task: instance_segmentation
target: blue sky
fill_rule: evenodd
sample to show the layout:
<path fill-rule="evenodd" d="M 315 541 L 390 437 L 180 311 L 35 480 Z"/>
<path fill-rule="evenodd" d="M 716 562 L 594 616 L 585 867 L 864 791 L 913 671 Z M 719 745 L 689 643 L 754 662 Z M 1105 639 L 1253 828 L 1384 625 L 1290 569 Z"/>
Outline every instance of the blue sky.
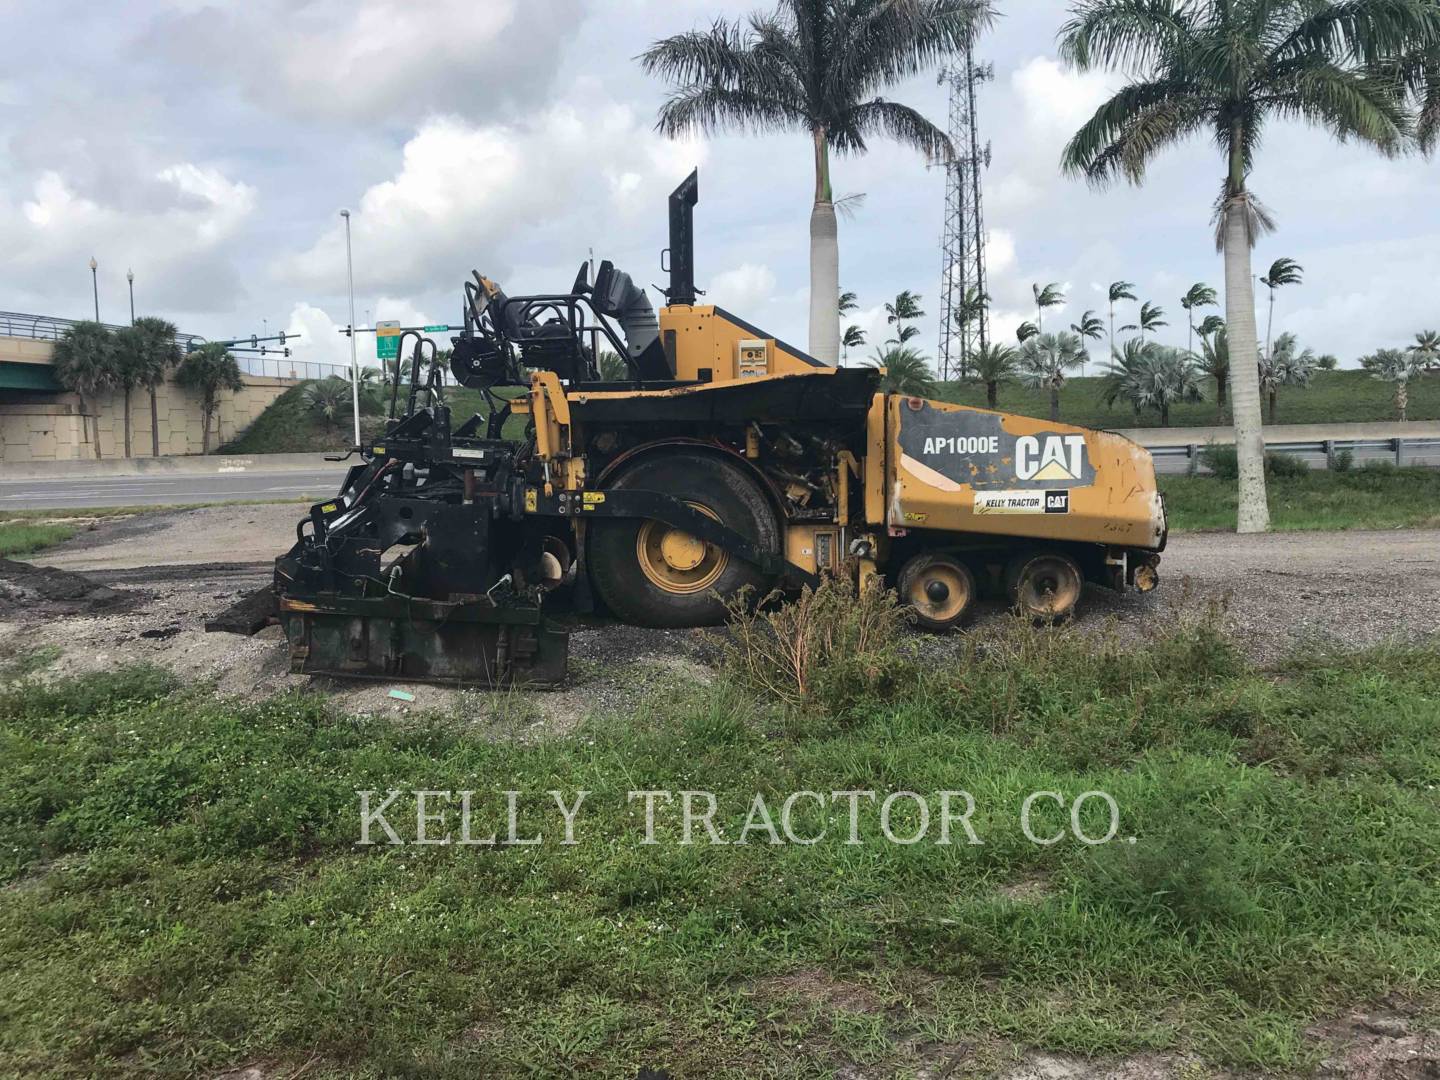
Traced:
<path fill-rule="evenodd" d="M 561 290 L 590 249 L 629 270 L 639 283 L 659 282 L 665 193 L 698 163 L 697 280 L 713 299 L 796 344 L 805 342 L 811 152 L 803 134 L 667 142 L 652 131 L 663 88 L 642 75 L 632 59 L 653 39 L 754 7 L 706 0 L 427 0 L 73 3 L 0 0 L 11 60 L 0 81 L 0 308 L 83 318 L 90 310 L 89 256 L 99 260 L 102 318 L 125 317 L 125 269 L 135 268 L 138 307 L 213 338 L 284 326 L 304 334 L 297 359 L 343 359 L 344 256 L 338 209 L 354 211 L 358 318 L 435 322 L 458 317 L 460 283 L 473 267 L 501 279 L 511 292 Z M 1164 156 L 1141 187 L 1095 192 L 1057 172 L 1060 147 L 1116 80 L 1066 71 L 1055 58 L 1054 35 L 1067 6 L 1058 0 L 1011 0 L 979 49 L 997 70 L 979 102 L 994 161 L 986 182 L 995 335 L 1009 335 L 1028 311 L 1031 282 L 1062 282 L 1071 299 L 1046 325 L 1067 324 L 1102 303 L 1105 283 L 1123 277 L 1168 313 L 1163 339 L 1183 344 L 1186 325 L 1177 299 L 1193 281 L 1221 284 L 1208 220 L 1222 165 L 1203 139 Z M 1360 354 L 1440 325 L 1440 163 L 1417 158 L 1389 161 L 1299 127 L 1272 127 L 1251 184 L 1281 223 L 1254 253 L 1257 274 L 1282 254 L 1304 264 L 1305 284 L 1280 293 L 1275 326 L 1351 365 Z M 943 177 L 912 152 L 878 141 L 866 156 L 840 159 L 833 170 L 837 193 L 864 192 L 864 206 L 841 226 L 842 285 L 860 294 L 860 323 L 883 338 L 882 302 L 907 287 L 925 298 L 924 348 L 934 355 Z M 928 75 L 888 93 L 944 123 L 945 94 Z"/>

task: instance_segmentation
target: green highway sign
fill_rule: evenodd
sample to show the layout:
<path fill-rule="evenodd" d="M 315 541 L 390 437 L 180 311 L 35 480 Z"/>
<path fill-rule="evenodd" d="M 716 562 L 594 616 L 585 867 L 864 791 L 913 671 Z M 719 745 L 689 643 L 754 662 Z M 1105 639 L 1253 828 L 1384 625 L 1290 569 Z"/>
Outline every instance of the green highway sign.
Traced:
<path fill-rule="evenodd" d="M 451 328 L 447 325 L 427 325 L 422 329 L 427 333 L 448 332 Z"/>
<path fill-rule="evenodd" d="M 398 357 L 401 331 L 401 323 L 397 321 L 379 321 L 375 324 L 376 344 L 376 359 L 381 360 L 394 359 Z"/>

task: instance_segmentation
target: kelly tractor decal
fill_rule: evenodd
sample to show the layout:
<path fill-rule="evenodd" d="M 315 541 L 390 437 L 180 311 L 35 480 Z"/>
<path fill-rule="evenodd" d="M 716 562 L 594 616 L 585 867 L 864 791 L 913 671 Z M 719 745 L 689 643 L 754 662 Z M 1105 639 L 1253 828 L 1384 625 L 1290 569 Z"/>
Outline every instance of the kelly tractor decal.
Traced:
<path fill-rule="evenodd" d="M 1015 505 L 1009 512 L 1047 512 L 1043 499 L 1032 508 L 1006 499 L 983 500 L 978 493 L 990 489 L 1012 495 L 1088 486 L 1095 482 L 1095 470 L 1088 453 L 1085 436 L 1073 431 L 1039 432 L 1017 435 L 1004 430 L 1000 414 L 971 410 L 943 411 L 922 402 L 919 408 L 903 407 L 899 442 L 906 469 L 940 487 L 950 486 L 936 482 L 936 475 L 957 485 L 967 485 L 977 490 L 976 510 L 993 505 L 991 512 L 1006 512 L 1007 503 Z M 1062 512 L 1060 505 L 1068 506 L 1068 500 L 1054 500 L 1050 513 Z"/>

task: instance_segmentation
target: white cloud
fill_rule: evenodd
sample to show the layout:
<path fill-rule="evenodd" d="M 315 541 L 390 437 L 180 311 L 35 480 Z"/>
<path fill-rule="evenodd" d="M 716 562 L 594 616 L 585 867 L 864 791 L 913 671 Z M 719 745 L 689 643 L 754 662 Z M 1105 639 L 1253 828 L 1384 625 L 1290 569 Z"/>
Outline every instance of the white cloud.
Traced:
<path fill-rule="evenodd" d="M 711 276 L 704 301 L 725 307 L 743 317 L 748 317 L 745 313 L 773 300 L 777 277 L 768 266 L 761 264 L 745 263 L 740 266 Z"/>
<path fill-rule="evenodd" d="M 1099 72 L 1077 72 L 1068 70 L 1053 58 L 1041 56 L 1032 59 L 1017 69 L 1011 76 L 1011 83 L 1022 104 L 1024 122 L 1032 135 L 1041 138 L 1044 151 L 1062 144 L 1091 117 L 1117 84 L 1114 76 Z"/>
<path fill-rule="evenodd" d="M 485 272 L 503 278 L 516 263 L 531 257 L 536 237 L 601 220 L 609 236 L 642 214 L 649 220 L 665 195 L 704 154 L 701 143 L 660 139 L 628 106 L 603 105 L 585 111 L 561 105 L 544 112 L 532 126 L 475 126 L 455 117 L 432 118 L 405 144 L 398 174 L 365 190 L 352 217 L 357 289 L 417 292 L 455 286 L 480 261 Z M 332 288 L 345 264 L 343 223 L 337 220 L 307 250 L 279 262 L 276 273 L 282 281 L 314 288 Z"/>
<path fill-rule="evenodd" d="M 300 117 L 372 123 L 381 119 L 417 119 L 431 113 L 473 108 L 476 113 L 530 99 L 545 91 L 585 13 L 580 0 L 446 0 L 305 0 L 251 0 L 228 8 L 207 3 L 159 18 L 141 43 L 142 51 L 163 53 L 170 62 L 194 68 L 208 79 L 227 78 L 240 86 L 246 97 L 272 111 Z"/>

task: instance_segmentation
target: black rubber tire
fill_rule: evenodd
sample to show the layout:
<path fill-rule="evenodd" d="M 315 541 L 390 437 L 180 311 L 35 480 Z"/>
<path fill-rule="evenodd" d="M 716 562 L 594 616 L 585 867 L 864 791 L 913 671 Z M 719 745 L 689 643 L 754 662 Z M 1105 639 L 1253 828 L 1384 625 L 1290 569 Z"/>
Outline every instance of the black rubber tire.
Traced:
<path fill-rule="evenodd" d="M 615 616 L 634 625 L 668 628 L 714 625 L 725 621 L 725 601 L 743 588 L 752 589 L 755 600 L 762 599 L 776 583 L 755 566 L 731 555 L 715 583 L 703 592 L 680 594 L 669 592 L 648 579 L 637 557 L 637 537 L 646 522 L 630 519 L 595 519 L 588 527 L 587 562 L 594 589 Z M 781 533 L 773 508 L 756 481 L 743 470 L 713 454 L 682 450 L 660 450 L 637 461 L 610 484 L 611 488 L 649 490 L 669 494 L 706 507 L 725 525 L 745 536 L 764 550 L 779 552 Z"/>
<path fill-rule="evenodd" d="M 1007 596 L 1016 613 L 1031 618 L 1037 623 L 1050 624 L 1062 622 L 1071 617 L 1083 593 L 1084 576 L 1077 562 L 1063 551 L 1052 549 L 1031 549 L 1019 553 L 1010 559 L 1005 568 L 1004 581 Z M 1053 579 L 1053 585 L 1040 585 L 1036 578 Z"/>
<path fill-rule="evenodd" d="M 942 633 L 960 626 L 972 611 L 977 589 L 973 574 L 965 564 L 952 556 L 941 554 L 922 554 L 912 558 L 905 563 L 897 580 L 897 592 L 902 602 L 908 606 L 918 627 L 931 632 Z M 942 617 L 937 617 L 932 609 L 923 603 L 916 603 L 912 591 L 921 586 L 928 575 L 933 575 L 938 570 L 942 576 L 950 579 L 963 594 L 957 598 L 953 591 L 945 599 L 959 605 L 953 612 L 948 612 Z"/>

